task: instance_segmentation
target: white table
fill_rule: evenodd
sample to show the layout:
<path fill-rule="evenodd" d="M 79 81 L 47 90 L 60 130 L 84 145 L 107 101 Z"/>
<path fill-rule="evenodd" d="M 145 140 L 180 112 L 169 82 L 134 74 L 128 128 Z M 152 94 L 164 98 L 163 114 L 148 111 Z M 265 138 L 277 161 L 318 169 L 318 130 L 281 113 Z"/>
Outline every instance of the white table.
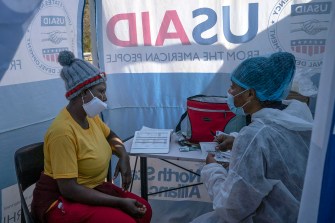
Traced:
<path fill-rule="evenodd" d="M 171 136 L 170 147 L 169 153 L 163 154 L 154 154 L 150 153 L 150 154 L 146 153 L 134 154 L 130 154 L 130 149 L 132 144 L 133 138 L 130 139 L 124 142 L 125 148 L 130 155 L 139 155 L 140 157 L 159 158 L 176 160 L 195 161 L 205 161 L 206 157 L 202 153 L 200 149 L 198 149 L 194 151 L 184 152 L 180 152 L 179 149 L 181 147 L 178 143 L 178 138 L 177 134 L 173 133 Z"/>
<path fill-rule="evenodd" d="M 124 142 L 125 148 L 127 150 L 128 154 L 138 156 L 140 157 L 140 165 L 141 187 L 141 195 L 144 199 L 148 200 L 148 188 L 147 171 L 146 173 L 147 167 L 147 158 L 158 158 L 164 160 L 164 161 L 177 166 L 181 168 L 194 174 L 199 175 L 199 174 L 165 160 L 166 159 L 177 160 L 192 161 L 201 162 L 205 162 L 206 157 L 207 153 L 206 155 L 202 154 L 201 150 L 199 149 L 198 149 L 194 151 L 184 152 L 180 152 L 179 149 L 181 147 L 178 143 L 178 138 L 177 134 L 173 133 L 171 136 L 170 148 L 169 153 L 163 154 L 154 154 L 148 153 L 134 154 L 130 154 L 130 150 L 132 143 L 133 138 L 130 139 Z"/>

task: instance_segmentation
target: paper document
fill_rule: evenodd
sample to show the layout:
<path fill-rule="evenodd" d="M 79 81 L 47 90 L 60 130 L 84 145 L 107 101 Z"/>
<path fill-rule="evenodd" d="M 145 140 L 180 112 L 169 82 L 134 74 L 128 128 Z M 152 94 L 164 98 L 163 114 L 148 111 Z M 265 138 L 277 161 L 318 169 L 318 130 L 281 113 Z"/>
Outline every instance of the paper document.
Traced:
<path fill-rule="evenodd" d="M 153 129 L 145 127 L 143 127 L 140 131 L 136 131 L 133 140 L 131 148 L 130 153 L 134 154 L 147 153 L 169 153 L 170 144 L 170 140 L 172 131 L 172 129 Z"/>
<path fill-rule="evenodd" d="M 221 152 L 221 151 L 215 149 L 215 148 L 218 144 L 215 142 L 201 142 L 199 143 L 201 148 L 202 154 L 206 160 L 206 158 L 208 153 L 213 153 L 215 156 L 215 160 L 219 162 L 229 162 L 231 157 L 231 151 L 229 150 L 225 152 Z"/>

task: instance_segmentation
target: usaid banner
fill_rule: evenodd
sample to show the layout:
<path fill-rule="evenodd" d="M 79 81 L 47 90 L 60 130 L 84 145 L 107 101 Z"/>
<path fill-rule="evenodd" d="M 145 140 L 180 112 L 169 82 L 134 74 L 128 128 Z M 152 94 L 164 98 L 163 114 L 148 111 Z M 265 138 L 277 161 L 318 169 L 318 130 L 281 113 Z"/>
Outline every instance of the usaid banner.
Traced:
<path fill-rule="evenodd" d="M 78 52 L 78 55 L 82 55 L 81 44 L 81 23 L 84 1 L 77 0 L 73 1 L 49 0 L 44 0 L 33 9 L 34 13 L 30 19 L 30 23 L 26 24 L 28 20 L 23 21 L 22 28 L 25 31 L 19 43 L 19 47 L 14 49 L 10 48 L 5 50 L 16 50 L 16 52 L 10 52 L 15 56 L 5 65 L 7 69 L 4 74 L 0 77 L 0 86 L 46 80 L 58 78 L 61 67 L 57 61 L 57 57 L 60 51 L 65 50 L 70 50 L 74 52 Z M 15 1 L 3 1 L 4 8 L 8 6 L 7 13 L 12 13 L 14 17 L 20 15 L 20 8 Z M 14 30 L 19 27 L 15 23 L 11 24 L 12 19 L 9 18 L 6 32 L 11 32 L 11 26 Z M 3 41 L 10 43 L 10 37 Z"/>
<path fill-rule="evenodd" d="M 331 25 L 324 59 L 324 63 L 321 75 L 316 107 L 315 116 L 312 134 L 310 150 L 301 202 L 298 223 L 312 223 L 316 222 L 320 223 L 327 222 L 335 222 L 335 216 L 333 208 L 335 203 L 335 193 L 334 188 L 335 182 L 334 178 L 335 170 L 335 165 L 334 161 L 335 155 L 335 98 L 334 90 L 335 80 L 335 54 L 334 56 L 335 46 L 332 40 L 334 39 L 335 31 L 335 14 L 333 9 L 333 12 Z"/>
<path fill-rule="evenodd" d="M 202 2 L 189 0 L 181 1 L 174 0 L 157 2 L 153 0 L 137 1 L 126 0 L 121 2 L 110 0 L 97 1 L 98 53 L 102 68 L 108 73 L 196 73 L 230 73 L 239 63 L 248 58 L 271 53 L 277 51 L 285 51 L 293 53 L 297 59 L 296 90 L 305 95 L 312 95 L 316 93 L 316 88 L 310 80 L 313 75 L 320 73 L 328 30 L 331 8 L 331 1 L 311 1 L 303 0 L 298 2 L 293 0 L 267 1 L 208 1 Z"/>

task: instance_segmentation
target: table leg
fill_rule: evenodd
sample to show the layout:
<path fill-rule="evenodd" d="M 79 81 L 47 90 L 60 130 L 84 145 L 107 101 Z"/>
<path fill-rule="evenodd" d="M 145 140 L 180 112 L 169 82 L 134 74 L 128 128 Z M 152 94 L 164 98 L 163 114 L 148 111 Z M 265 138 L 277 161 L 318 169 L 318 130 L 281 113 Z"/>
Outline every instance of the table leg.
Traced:
<path fill-rule="evenodd" d="M 140 169 L 141 187 L 141 197 L 145 199 L 146 200 L 148 200 L 148 189 L 147 172 L 147 158 L 145 157 L 140 157 Z"/>

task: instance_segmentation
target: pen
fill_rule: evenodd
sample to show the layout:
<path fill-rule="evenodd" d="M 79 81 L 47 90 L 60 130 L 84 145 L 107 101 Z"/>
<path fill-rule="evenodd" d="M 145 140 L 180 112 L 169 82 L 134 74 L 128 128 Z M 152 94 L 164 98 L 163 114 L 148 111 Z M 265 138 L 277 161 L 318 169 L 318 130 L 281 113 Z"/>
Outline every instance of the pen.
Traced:
<path fill-rule="evenodd" d="M 217 135 L 211 130 L 210 131 L 211 134 L 214 138 L 215 141 L 217 139 Z"/>
<path fill-rule="evenodd" d="M 216 135 L 211 129 L 210 131 L 211 135 L 216 136 Z"/>

